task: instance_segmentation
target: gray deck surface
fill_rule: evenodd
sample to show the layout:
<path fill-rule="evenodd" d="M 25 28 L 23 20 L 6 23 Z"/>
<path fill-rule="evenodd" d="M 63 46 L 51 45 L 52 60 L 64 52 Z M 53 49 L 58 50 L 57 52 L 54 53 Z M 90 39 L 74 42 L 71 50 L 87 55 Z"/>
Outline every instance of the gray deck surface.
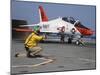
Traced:
<path fill-rule="evenodd" d="M 96 58 L 95 60 L 96 55 L 95 54 L 96 52 L 95 47 L 91 46 L 90 45 L 86 47 L 74 45 L 75 44 L 70 44 L 64 43 L 66 44 L 56 43 L 51 43 L 51 42 L 49 43 L 45 42 L 47 43 L 42 43 L 38 44 L 42 47 L 43 47 L 43 51 L 42 54 L 46 55 L 51 56 L 56 59 L 54 62 L 46 64 L 47 65 L 43 65 L 36 67 L 27 67 L 29 68 L 25 67 L 14 67 L 12 66 L 24 65 L 28 65 L 37 64 L 43 62 L 44 60 L 33 58 L 21 57 L 15 58 L 14 55 L 15 54 L 19 52 L 20 53 L 25 53 L 25 51 L 23 43 L 24 42 L 12 41 L 11 57 L 11 70 L 12 74 L 16 74 L 20 73 L 18 74 L 26 73 L 30 73 L 45 72 L 58 71 L 62 71 L 67 70 L 65 71 L 76 70 L 80 70 L 91 69 L 95 69 L 96 67 L 96 60 L 95 62 Z"/>

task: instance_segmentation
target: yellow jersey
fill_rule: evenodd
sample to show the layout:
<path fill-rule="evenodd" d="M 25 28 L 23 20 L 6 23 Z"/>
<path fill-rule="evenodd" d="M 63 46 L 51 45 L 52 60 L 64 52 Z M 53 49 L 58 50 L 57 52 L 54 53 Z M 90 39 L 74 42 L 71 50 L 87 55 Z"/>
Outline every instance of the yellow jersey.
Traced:
<path fill-rule="evenodd" d="M 30 34 L 25 41 L 25 43 L 24 43 L 26 47 L 31 48 L 37 46 L 39 41 L 45 39 L 43 38 L 45 37 L 41 36 L 36 35 L 34 32 Z"/>

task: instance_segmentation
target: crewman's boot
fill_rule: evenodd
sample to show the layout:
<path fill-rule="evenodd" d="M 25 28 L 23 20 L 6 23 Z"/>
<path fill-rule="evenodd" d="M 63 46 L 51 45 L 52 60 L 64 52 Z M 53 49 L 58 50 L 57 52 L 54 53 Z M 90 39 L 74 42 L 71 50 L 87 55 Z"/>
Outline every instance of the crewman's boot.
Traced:
<path fill-rule="evenodd" d="M 15 57 L 18 57 L 19 55 L 19 53 L 17 53 L 16 52 Z"/>
<path fill-rule="evenodd" d="M 42 58 L 44 56 L 42 55 L 35 55 L 36 58 Z"/>
<path fill-rule="evenodd" d="M 27 57 L 32 58 L 36 57 L 30 53 L 32 52 L 28 52 L 27 55 Z"/>

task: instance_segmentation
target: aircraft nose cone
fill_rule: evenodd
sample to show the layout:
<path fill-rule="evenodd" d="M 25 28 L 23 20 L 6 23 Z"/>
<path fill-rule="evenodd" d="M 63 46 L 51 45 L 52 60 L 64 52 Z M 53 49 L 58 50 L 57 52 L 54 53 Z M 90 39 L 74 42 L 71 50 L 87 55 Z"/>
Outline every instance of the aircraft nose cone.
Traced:
<path fill-rule="evenodd" d="M 88 36 L 93 35 L 93 31 L 90 29 L 81 29 L 79 30 L 82 35 Z"/>
<path fill-rule="evenodd" d="M 81 34 L 87 36 L 93 35 L 94 33 L 94 31 L 82 25 L 78 26 L 76 26 L 76 27 Z"/>
<path fill-rule="evenodd" d="M 89 29 L 89 30 L 86 31 L 86 35 L 93 35 L 93 31 Z"/>

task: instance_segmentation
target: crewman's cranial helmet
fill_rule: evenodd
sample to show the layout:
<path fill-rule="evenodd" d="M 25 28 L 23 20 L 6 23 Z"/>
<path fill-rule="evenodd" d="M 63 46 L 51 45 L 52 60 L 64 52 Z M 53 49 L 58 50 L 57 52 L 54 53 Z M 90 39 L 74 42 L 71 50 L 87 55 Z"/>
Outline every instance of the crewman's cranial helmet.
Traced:
<path fill-rule="evenodd" d="M 34 27 L 34 33 L 39 34 L 40 32 L 40 27 L 36 26 L 38 27 Z"/>

